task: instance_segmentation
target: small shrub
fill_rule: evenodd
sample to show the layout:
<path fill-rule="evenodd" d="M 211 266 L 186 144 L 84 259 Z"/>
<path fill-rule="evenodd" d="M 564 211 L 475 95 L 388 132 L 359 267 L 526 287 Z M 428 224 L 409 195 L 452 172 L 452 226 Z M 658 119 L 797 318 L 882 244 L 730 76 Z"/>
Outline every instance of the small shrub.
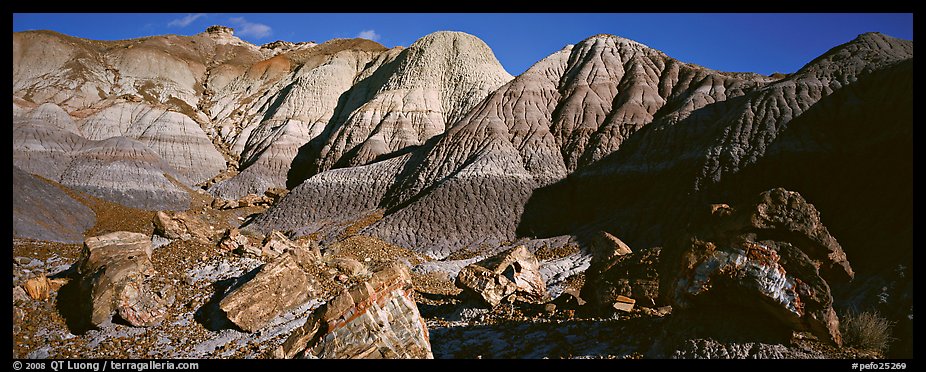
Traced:
<path fill-rule="evenodd" d="M 890 343 L 895 339 L 891 337 L 893 323 L 880 315 L 877 311 L 872 312 L 850 312 L 844 315 L 840 325 L 844 345 L 854 347 L 863 350 L 874 351 L 882 353 L 887 349 Z"/>

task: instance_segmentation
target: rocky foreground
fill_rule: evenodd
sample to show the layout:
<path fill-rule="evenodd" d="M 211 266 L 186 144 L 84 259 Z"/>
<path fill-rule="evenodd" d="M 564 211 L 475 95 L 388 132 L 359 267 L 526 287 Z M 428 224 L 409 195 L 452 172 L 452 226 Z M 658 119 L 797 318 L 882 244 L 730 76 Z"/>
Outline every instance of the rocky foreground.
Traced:
<path fill-rule="evenodd" d="M 292 239 L 277 231 L 266 237 L 238 232 L 239 217 L 267 209 L 266 205 L 221 209 L 226 204 L 198 191 L 191 195 L 195 208 L 185 212 L 143 212 L 150 222 L 125 225 L 107 217 L 141 212 L 70 190 L 70 194 L 89 203 L 100 219 L 83 245 L 14 239 L 13 290 L 14 357 L 37 358 L 504 358 L 702 358 L 835 358 L 878 357 L 876 353 L 843 346 L 827 280 L 843 280 L 853 273 L 838 243 L 824 228 L 815 209 L 794 192 L 776 188 L 760 195 L 752 205 L 706 207 L 708 217 L 679 239 L 681 255 L 668 255 L 663 247 L 635 251 L 615 236 L 603 232 L 593 247 L 551 250 L 548 246 L 516 246 L 438 260 L 354 232 L 376 218 L 332 228 L 335 238 L 319 244 L 318 237 Z M 727 323 L 731 322 L 762 323 L 747 335 Z M 564 270 L 577 254 L 584 273 Z"/>

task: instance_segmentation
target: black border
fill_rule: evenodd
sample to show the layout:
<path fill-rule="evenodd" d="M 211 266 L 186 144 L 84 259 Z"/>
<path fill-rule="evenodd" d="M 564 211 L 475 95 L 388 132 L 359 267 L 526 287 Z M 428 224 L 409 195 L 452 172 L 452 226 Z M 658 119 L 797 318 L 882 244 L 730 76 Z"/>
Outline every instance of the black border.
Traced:
<path fill-rule="evenodd" d="M 150 1 L 71 1 L 51 4 L 47 2 L 14 0 L 5 2 L 11 13 L 6 19 L 12 27 L 13 13 L 182 13 L 205 12 L 294 13 L 550 13 L 815 13 L 913 13 L 916 19 L 915 3 L 911 1 L 885 1 L 867 2 L 845 1 L 787 1 L 765 2 L 743 1 L 622 1 L 598 2 L 594 1 L 526 2 L 428 1 L 417 0 L 372 2 L 365 4 L 353 2 L 333 1 L 263 2 L 154 0 Z M 614 366 L 698 369 L 702 368 L 741 369 L 758 365 L 771 369 L 823 369 L 838 371 L 859 371 L 851 367 L 855 363 L 905 363 L 906 370 L 912 370 L 916 364 L 913 359 L 845 360 L 668 360 L 661 359 L 622 360 L 493 359 L 479 360 L 452 360 L 454 368 L 468 369 L 489 366 L 504 366 L 514 363 L 534 368 L 562 368 Z M 229 360 L 215 359 L 119 359 L 124 362 L 169 361 L 175 363 L 194 362 L 199 364 L 199 371 L 221 370 L 225 371 L 243 368 L 255 368 L 259 370 L 331 367 L 389 368 L 398 367 L 427 367 L 447 362 L 402 360 L 385 362 L 381 361 L 288 360 L 242 359 Z M 45 370 L 51 370 L 52 361 L 66 361 L 62 359 L 37 360 L 15 359 L 11 363 L 45 363 Z M 82 359 L 79 361 L 105 363 L 107 359 Z"/>

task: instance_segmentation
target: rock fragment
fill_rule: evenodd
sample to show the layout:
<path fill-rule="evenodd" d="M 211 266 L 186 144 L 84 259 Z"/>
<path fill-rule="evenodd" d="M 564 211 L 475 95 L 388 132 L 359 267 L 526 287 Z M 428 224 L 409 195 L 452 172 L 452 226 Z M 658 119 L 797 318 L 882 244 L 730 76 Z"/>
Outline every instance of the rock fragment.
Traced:
<path fill-rule="evenodd" d="M 619 297 L 625 297 L 632 298 L 643 306 L 652 307 L 662 302 L 659 297 L 659 285 L 660 281 L 659 266 L 661 251 L 661 247 L 654 247 L 622 256 L 615 255 L 599 259 L 595 257 L 591 266 L 586 272 L 586 282 L 582 289 L 582 296 L 592 302 L 595 308 L 600 311 L 618 307 Z"/>
<path fill-rule="evenodd" d="M 621 240 L 613 235 L 605 231 L 600 231 L 592 237 L 590 244 L 591 251 L 596 260 L 605 261 L 609 261 L 616 257 L 631 254 L 633 252 L 629 246 Z"/>
<path fill-rule="evenodd" d="M 34 300 L 46 301 L 49 297 L 49 282 L 47 278 L 43 275 L 38 277 L 27 280 L 23 285 L 23 288 L 28 296 Z"/>
<path fill-rule="evenodd" d="M 243 330 L 250 332 L 257 331 L 282 312 L 303 304 L 321 294 L 320 282 L 325 279 L 317 249 L 297 247 L 286 251 L 262 267 L 254 277 L 228 293 L 221 301 L 219 305 L 230 321 Z"/>
<path fill-rule="evenodd" d="M 497 306 L 504 300 L 512 296 L 517 300 L 533 303 L 543 303 L 548 296 L 545 285 L 539 270 L 539 263 L 536 257 L 524 246 L 518 246 L 473 264 L 467 266 L 460 270 L 455 284 L 467 293 L 474 294 L 491 307 Z"/>
<path fill-rule="evenodd" d="M 280 358 L 291 358 L 295 357 L 312 358 L 428 359 L 433 358 L 427 328 L 412 297 L 414 290 L 408 269 L 400 263 L 395 263 L 373 274 L 369 280 L 341 293 L 313 312 L 302 327 L 296 329 L 283 344 L 274 352 L 274 356 Z"/>
<path fill-rule="evenodd" d="M 297 242 L 292 241 L 279 231 L 272 231 L 263 241 L 261 248 L 260 247 L 261 256 L 270 258 L 271 259 L 279 256 L 289 249 L 305 249 L 310 250 L 312 255 L 320 258 L 321 255 L 317 244 L 310 240 L 306 239 L 302 239 Z"/>
<path fill-rule="evenodd" d="M 193 240 L 205 244 L 211 244 L 219 239 L 223 231 L 212 228 L 197 215 L 185 212 L 158 211 L 154 219 L 155 232 L 164 237 L 170 239 L 179 239 L 185 241 Z"/>
<path fill-rule="evenodd" d="M 635 300 L 631 298 L 623 296 L 617 296 L 612 306 L 616 310 L 626 312 L 632 312 L 635 302 Z"/>
<path fill-rule="evenodd" d="M 681 257 L 678 261 L 680 272 L 674 284 L 674 303 L 688 311 L 720 303 L 750 308 L 759 321 L 766 322 L 771 319 L 796 331 L 810 331 L 819 338 L 840 345 L 841 336 L 829 284 L 823 277 L 846 278 L 853 276 L 853 272 L 840 246 L 821 223 L 818 211 L 797 193 L 779 187 L 760 194 L 756 201 L 747 207 L 734 208 L 731 214 L 715 214 L 702 225 L 694 227 L 680 242 Z"/>
<path fill-rule="evenodd" d="M 81 293 L 88 299 L 84 305 L 89 307 L 90 321 L 94 326 L 99 326 L 111 320 L 114 314 L 118 314 L 127 323 L 134 326 L 151 326 L 161 321 L 166 313 L 163 300 L 148 285 L 148 280 L 156 274 L 150 258 L 152 251 L 151 242 L 148 236 L 137 233 L 120 231 L 86 239 L 82 253 L 77 265 Z"/>

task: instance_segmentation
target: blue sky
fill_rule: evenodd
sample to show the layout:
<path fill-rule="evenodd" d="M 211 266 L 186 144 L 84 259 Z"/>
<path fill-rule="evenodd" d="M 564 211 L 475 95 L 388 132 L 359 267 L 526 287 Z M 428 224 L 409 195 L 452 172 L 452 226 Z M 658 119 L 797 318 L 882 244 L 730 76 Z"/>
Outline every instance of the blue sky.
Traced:
<path fill-rule="evenodd" d="M 422 36 L 438 30 L 464 31 L 480 38 L 490 46 L 510 74 L 518 75 L 535 62 L 565 46 L 599 33 L 613 34 L 635 40 L 660 50 L 677 59 L 724 71 L 747 71 L 768 74 L 775 72 L 793 72 L 828 49 L 851 40 L 860 33 L 876 31 L 895 37 L 913 40 L 913 14 L 862 13 L 842 14 L 590 14 L 529 14 L 507 13 L 427 14 L 421 13 L 351 14 L 193 13 L 103 14 L 82 13 L 78 14 L 13 14 L 13 31 L 48 29 L 83 38 L 110 40 L 164 34 L 193 35 L 217 23 L 235 28 L 238 37 L 258 45 L 276 40 L 321 42 L 338 37 L 366 37 L 389 47 L 409 45 Z"/>

